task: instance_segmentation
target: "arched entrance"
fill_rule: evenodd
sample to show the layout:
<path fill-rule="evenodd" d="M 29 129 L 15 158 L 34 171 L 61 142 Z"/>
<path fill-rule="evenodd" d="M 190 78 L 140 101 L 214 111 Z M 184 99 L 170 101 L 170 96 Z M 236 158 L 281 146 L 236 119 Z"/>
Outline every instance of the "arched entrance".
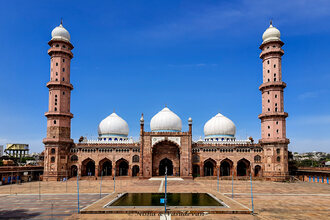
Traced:
<path fill-rule="evenodd" d="M 254 176 L 257 177 L 261 176 L 261 166 L 260 165 L 256 165 L 254 169 Z"/>
<path fill-rule="evenodd" d="M 200 175 L 200 166 L 195 164 L 193 166 L 193 177 L 199 177 Z"/>
<path fill-rule="evenodd" d="M 100 175 L 107 176 L 111 176 L 112 174 L 112 163 L 109 159 L 105 158 L 99 162 L 100 171 L 99 175 L 102 176 Z"/>
<path fill-rule="evenodd" d="M 173 165 L 172 161 L 167 158 L 164 158 L 164 159 L 160 161 L 159 166 L 159 174 L 160 176 L 164 176 L 165 174 L 166 166 L 167 168 L 167 175 L 173 175 Z"/>
<path fill-rule="evenodd" d="M 137 176 L 139 172 L 139 166 L 138 165 L 134 165 L 132 169 L 132 176 Z"/>
<path fill-rule="evenodd" d="M 93 160 L 89 158 L 85 160 L 82 163 L 82 176 L 95 176 L 95 164 L 94 160 Z"/>
<path fill-rule="evenodd" d="M 204 162 L 204 176 L 212 176 L 214 175 L 214 171 L 216 166 L 216 162 L 214 160 L 210 159 L 209 159 L 205 161 Z"/>
<path fill-rule="evenodd" d="M 241 160 L 237 162 L 237 176 L 248 176 L 249 174 L 250 167 L 250 163 L 249 161 L 245 159 L 241 159 Z"/>
<path fill-rule="evenodd" d="M 179 147 L 174 143 L 170 141 L 164 140 L 154 145 L 152 151 L 152 175 L 155 176 L 161 176 L 165 175 L 165 167 L 167 166 L 168 171 L 168 175 L 171 175 L 180 176 L 180 154 Z"/>
<path fill-rule="evenodd" d="M 121 159 L 117 161 L 116 164 L 116 175 L 119 176 L 127 176 L 128 174 L 128 167 L 129 169 L 128 161 L 124 159 Z"/>
<path fill-rule="evenodd" d="M 233 164 L 233 162 L 231 160 L 227 159 L 226 159 L 222 161 L 220 167 L 220 176 L 231 176 L 231 171 Z"/>
<path fill-rule="evenodd" d="M 71 168 L 71 177 L 76 177 L 78 173 L 78 169 L 76 165 L 72 165 Z"/>

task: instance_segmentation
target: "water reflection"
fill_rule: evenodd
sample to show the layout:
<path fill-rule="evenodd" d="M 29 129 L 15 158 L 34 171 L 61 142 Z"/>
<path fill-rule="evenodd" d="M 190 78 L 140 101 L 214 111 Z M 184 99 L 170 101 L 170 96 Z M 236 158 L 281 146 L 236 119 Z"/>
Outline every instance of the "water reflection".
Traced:
<path fill-rule="evenodd" d="M 168 200 L 167 205 L 170 206 L 224 206 L 217 201 L 209 195 L 205 193 L 168 193 L 167 196 Z M 165 205 L 160 203 L 160 199 L 165 197 L 163 193 L 127 193 L 117 200 L 110 206 L 162 206 Z"/>

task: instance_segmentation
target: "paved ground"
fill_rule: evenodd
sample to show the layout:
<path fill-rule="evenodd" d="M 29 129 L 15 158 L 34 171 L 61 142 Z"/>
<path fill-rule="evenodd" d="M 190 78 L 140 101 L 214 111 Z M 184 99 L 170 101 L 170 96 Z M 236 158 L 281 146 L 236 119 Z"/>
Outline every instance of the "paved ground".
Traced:
<path fill-rule="evenodd" d="M 38 182 L 8 186 L 0 186 L 0 219 L 10 214 L 27 219 L 27 213 L 30 217 L 37 218 L 51 218 L 53 213 L 53 218 L 85 219 L 159 219 L 159 216 L 145 216 L 117 214 L 118 215 L 76 215 L 68 216 L 77 211 L 77 198 L 76 194 L 65 194 L 67 193 L 77 193 L 77 184 L 75 180 L 66 182 L 41 182 L 40 187 Z M 315 183 L 298 182 L 296 183 L 277 183 L 273 182 L 253 181 L 255 216 L 247 215 L 222 215 L 221 218 L 228 219 L 329 219 L 330 213 L 330 185 Z M 217 193 L 217 180 L 212 180 L 198 179 L 200 180 L 168 181 L 168 192 L 206 192 Z M 155 181 L 132 179 L 134 180 L 116 180 L 116 192 L 153 192 L 164 191 L 164 184 L 161 188 L 161 181 Z M 99 198 L 100 188 L 100 180 L 94 181 L 83 180 L 79 182 L 79 191 L 82 193 L 80 202 L 82 207 L 92 203 Z M 234 181 L 234 200 L 250 208 L 251 208 L 250 181 Z M 226 196 L 231 197 L 232 189 L 232 182 L 224 180 L 220 182 L 220 192 Z M 102 185 L 102 191 L 103 195 L 113 192 L 114 184 L 112 180 L 103 180 Z M 219 215 L 208 215 L 200 217 L 190 216 L 173 216 L 172 219 L 218 219 Z M 41 194 L 41 200 L 38 200 L 39 189 Z M 83 193 L 97 193 L 93 195 Z M 58 195 L 45 195 L 47 194 L 60 194 Z M 54 203 L 53 210 L 51 204 Z"/>
<path fill-rule="evenodd" d="M 77 198 L 76 194 L 57 195 L 55 194 L 41 195 L 40 200 L 38 194 L 29 194 L 25 195 L 10 195 L 0 196 L 0 218 L 3 219 L 62 219 L 69 216 L 77 212 L 78 208 Z M 84 194 L 80 196 L 80 208 L 85 207 L 91 203 L 96 201 L 100 198 L 98 194 Z"/>

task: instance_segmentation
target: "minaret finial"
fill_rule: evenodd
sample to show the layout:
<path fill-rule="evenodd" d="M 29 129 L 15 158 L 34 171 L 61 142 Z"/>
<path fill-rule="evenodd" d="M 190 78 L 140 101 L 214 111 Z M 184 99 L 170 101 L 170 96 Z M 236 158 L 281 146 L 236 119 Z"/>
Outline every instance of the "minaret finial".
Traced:
<path fill-rule="evenodd" d="M 272 19 L 270 19 L 270 25 L 272 25 Z"/>
<path fill-rule="evenodd" d="M 63 20 L 61 16 L 61 25 L 63 25 Z"/>

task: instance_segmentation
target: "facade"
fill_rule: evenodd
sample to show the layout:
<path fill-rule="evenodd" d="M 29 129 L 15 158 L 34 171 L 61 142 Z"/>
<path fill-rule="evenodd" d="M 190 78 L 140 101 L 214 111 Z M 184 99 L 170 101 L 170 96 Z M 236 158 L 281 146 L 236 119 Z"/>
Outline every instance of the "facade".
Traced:
<path fill-rule="evenodd" d="M 285 180 L 288 176 L 288 147 L 289 141 L 286 137 L 286 126 L 285 121 L 288 114 L 284 112 L 283 88 L 287 85 L 282 81 L 281 58 L 284 53 L 282 47 L 284 43 L 280 39 L 280 31 L 271 25 L 263 34 L 263 41 L 260 47 L 261 51 L 260 57 L 263 62 L 263 82 L 259 88 L 262 94 L 262 112 L 259 116 L 261 123 L 261 139 L 255 144 L 252 138 L 245 140 L 235 140 L 236 126 L 231 120 L 219 113 L 204 124 L 204 138 L 197 141 L 192 141 L 192 119 L 188 118 L 189 131 L 182 131 L 182 120 L 166 106 L 150 120 L 150 131 L 145 130 L 143 113 L 140 120 L 140 137 L 138 142 L 128 137 L 129 129 L 127 122 L 114 112 L 99 123 L 97 140 L 90 140 L 85 137 L 80 138 L 79 143 L 74 143 L 70 135 L 72 114 L 70 112 L 70 93 L 73 87 L 70 83 L 70 61 L 73 56 L 71 51 L 73 47 L 70 41 L 70 34 L 61 24 L 53 30 L 48 53 L 51 57 L 51 76 L 47 86 L 49 90 L 49 111 L 45 114 L 47 118 L 47 136 L 44 140 L 45 147 L 44 170 L 44 180 L 59 180 L 63 178 L 78 176 L 92 178 L 96 178 L 100 176 L 123 176 L 145 178 L 156 176 L 164 176 L 166 167 L 168 175 L 179 176 L 183 178 L 203 177 L 207 176 L 236 177 L 252 176 L 271 180 Z"/>

